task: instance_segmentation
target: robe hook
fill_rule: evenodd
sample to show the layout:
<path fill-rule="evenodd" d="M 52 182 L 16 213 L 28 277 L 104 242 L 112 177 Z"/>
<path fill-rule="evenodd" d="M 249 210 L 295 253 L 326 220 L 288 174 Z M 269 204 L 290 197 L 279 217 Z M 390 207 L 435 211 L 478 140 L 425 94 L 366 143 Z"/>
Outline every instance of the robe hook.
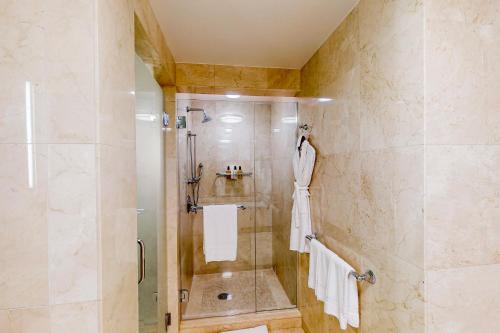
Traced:
<path fill-rule="evenodd" d="M 309 125 L 305 123 L 303 125 L 302 123 L 299 127 L 299 129 L 304 131 L 309 132 L 312 130 L 312 127 Z"/>

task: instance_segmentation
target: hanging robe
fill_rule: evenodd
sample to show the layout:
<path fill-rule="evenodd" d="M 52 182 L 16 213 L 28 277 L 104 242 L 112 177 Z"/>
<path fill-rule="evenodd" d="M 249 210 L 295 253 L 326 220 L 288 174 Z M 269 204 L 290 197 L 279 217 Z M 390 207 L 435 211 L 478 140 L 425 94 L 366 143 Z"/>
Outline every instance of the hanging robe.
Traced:
<path fill-rule="evenodd" d="M 305 236 L 312 234 L 311 218 L 310 214 L 309 187 L 314 167 L 316 154 L 315 149 L 309 144 L 308 140 L 304 140 L 301 145 L 302 135 L 298 140 L 293 159 L 293 168 L 295 180 L 294 185 L 293 201 L 290 240 L 290 250 L 301 252 L 309 252 L 309 245 L 306 240 Z"/>

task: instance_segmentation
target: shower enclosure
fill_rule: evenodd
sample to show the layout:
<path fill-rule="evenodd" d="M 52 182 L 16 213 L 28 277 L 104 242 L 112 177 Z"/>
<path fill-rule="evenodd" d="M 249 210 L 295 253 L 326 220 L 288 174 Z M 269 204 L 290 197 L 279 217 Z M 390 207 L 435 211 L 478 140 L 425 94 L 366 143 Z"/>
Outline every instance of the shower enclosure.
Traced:
<path fill-rule="evenodd" d="M 288 250 L 293 187 L 292 157 L 295 145 L 297 124 L 297 104 L 293 99 L 247 98 L 242 101 L 231 101 L 224 96 L 206 95 L 187 95 L 179 94 L 177 98 L 177 114 L 181 121 L 185 117 L 186 128 L 179 128 L 178 138 L 179 152 L 180 215 L 181 303 L 182 320 L 216 316 L 222 316 L 295 307 L 297 296 L 297 253 Z M 237 257 L 235 261 L 212 262 L 206 263 L 203 252 L 203 206 L 214 204 L 238 204 L 238 236 Z M 226 174 L 228 168 L 238 174 L 231 176 Z"/>

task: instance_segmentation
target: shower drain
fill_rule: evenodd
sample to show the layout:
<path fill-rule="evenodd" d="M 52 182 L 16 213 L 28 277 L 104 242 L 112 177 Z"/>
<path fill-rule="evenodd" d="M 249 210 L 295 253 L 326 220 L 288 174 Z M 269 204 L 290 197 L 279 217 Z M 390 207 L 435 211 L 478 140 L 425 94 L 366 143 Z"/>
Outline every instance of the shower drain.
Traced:
<path fill-rule="evenodd" d="M 232 299 L 232 295 L 228 293 L 221 293 L 217 296 L 219 300 L 230 300 Z"/>

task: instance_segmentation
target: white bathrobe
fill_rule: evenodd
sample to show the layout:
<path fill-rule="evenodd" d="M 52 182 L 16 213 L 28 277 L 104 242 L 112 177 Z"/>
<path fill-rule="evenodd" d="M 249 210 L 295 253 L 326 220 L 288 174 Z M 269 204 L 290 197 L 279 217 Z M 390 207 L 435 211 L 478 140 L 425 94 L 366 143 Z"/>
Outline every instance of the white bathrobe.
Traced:
<path fill-rule="evenodd" d="M 314 149 L 306 139 L 303 143 L 299 152 L 300 143 L 302 137 L 299 137 L 293 159 L 293 166 L 295 181 L 294 185 L 295 189 L 293 195 L 294 201 L 292 211 L 290 242 L 290 249 L 299 252 L 309 252 L 309 245 L 304 236 L 312 234 L 311 218 L 310 216 L 309 187 L 315 162 L 316 153 Z"/>

